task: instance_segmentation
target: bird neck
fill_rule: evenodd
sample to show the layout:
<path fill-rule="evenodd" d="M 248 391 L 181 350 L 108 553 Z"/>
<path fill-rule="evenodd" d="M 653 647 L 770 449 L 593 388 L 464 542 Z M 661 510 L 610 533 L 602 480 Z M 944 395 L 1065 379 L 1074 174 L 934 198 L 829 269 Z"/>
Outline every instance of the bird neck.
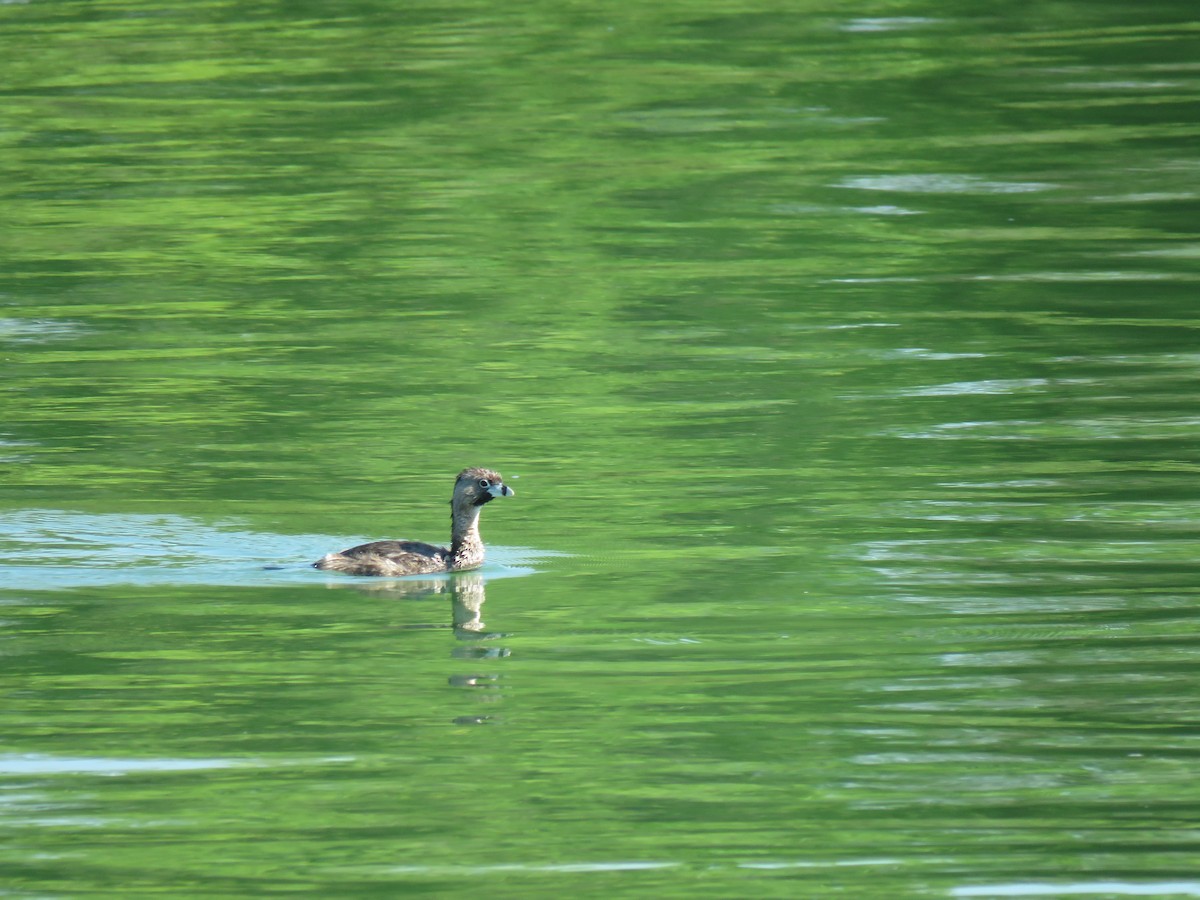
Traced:
<path fill-rule="evenodd" d="M 478 524 L 480 507 L 467 507 L 453 511 L 452 517 L 452 536 L 449 569 L 456 569 L 477 567 L 484 562 L 484 548 L 479 531 Z"/>

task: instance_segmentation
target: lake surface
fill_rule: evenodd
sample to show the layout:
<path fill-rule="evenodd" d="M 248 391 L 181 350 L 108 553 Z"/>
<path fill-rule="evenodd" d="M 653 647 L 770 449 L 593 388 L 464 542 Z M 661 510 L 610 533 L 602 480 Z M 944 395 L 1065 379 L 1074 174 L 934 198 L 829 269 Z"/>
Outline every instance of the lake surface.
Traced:
<path fill-rule="evenodd" d="M 1200 614 L 1200 314 L 1200 22 L 1193 2 L 1011 4 L 997 8 L 958 3 L 762 4 L 246 4 L 94 1 L 1 4 L 0 505 L 0 892 L 7 896 L 855 897 L 1200 897 Z M 499 468 L 517 495 L 485 509 L 486 568 L 454 579 L 353 579 L 307 568 L 321 554 L 373 537 L 444 540 L 452 477 L 467 464 Z"/>

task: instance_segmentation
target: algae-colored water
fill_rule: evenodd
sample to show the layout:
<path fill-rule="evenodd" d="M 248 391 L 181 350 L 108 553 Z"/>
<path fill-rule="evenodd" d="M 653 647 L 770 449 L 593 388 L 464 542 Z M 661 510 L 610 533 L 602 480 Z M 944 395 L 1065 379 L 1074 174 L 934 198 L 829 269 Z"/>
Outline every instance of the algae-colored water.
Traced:
<path fill-rule="evenodd" d="M 1200 485 L 1197 452 L 1200 75 L 1193 4 L 714 4 L 177 4 L 97 1 L 0 5 L 0 191 L 0 890 L 10 896 L 856 897 L 1197 896 Z M 518 494 L 483 513 L 491 559 L 477 576 L 416 582 L 347 579 L 306 568 L 318 555 L 365 538 L 445 539 L 452 476 L 466 464 L 498 467 Z"/>

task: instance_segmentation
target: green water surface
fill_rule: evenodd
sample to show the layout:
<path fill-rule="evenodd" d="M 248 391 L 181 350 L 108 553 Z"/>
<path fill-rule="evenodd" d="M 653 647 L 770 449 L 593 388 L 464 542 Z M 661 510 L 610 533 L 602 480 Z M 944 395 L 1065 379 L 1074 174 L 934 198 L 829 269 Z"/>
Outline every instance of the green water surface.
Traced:
<path fill-rule="evenodd" d="M 7 897 L 931 897 L 1200 896 L 1200 617 L 1197 286 L 1200 281 L 1200 21 L 1194 3 L 711 3 L 264 3 L 66 0 L 0 5 L 0 888 Z M 453 474 L 468 464 L 499 468 L 518 494 L 483 511 L 489 563 L 478 575 L 411 582 L 326 575 L 306 563 L 364 538 L 444 540 Z"/>

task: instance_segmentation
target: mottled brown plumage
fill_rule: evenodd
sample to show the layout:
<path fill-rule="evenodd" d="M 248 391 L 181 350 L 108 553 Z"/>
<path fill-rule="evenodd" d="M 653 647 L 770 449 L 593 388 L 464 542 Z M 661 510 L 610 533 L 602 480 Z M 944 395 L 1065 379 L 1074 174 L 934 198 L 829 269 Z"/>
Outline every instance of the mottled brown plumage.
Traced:
<path fill-rule="evenodd" d="M 363 544 L 338 552 L 328 554 L 313 564 L 314 568 L 342 572 L 354 575 L 397 576 L 455 571 L 477 568 L 484 563 L 484 547 L 479 534 L 478 519 L 483 505 L 496 497 L 514 496 L 515 492 L 504 484 L 500 473 L 484 468 L 466 468 L 457 477 L 451 501 L 452 511 L 452 537 L 450 548 L 412 541 L 385 540 Z"/>

